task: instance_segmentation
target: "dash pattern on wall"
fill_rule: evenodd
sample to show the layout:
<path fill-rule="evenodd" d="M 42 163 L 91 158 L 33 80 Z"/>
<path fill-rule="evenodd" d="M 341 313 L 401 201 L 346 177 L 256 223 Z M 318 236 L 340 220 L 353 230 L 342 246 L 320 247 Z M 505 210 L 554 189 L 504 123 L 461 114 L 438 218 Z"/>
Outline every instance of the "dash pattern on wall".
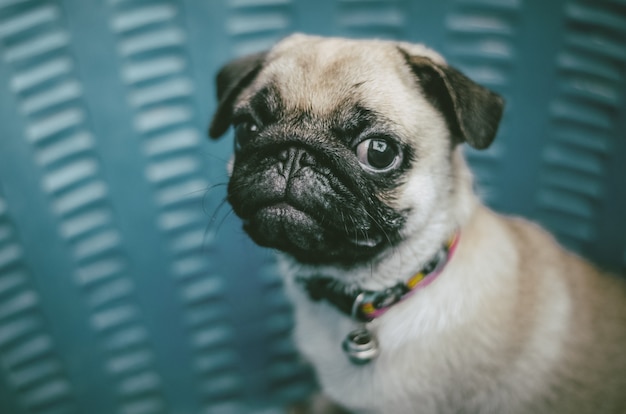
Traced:
<path fill-rule="evenodd" d="M 564 5 L 565 25 L 562 48 L 555 61 L 558 78 L 556 94 L 550 106 L 550 118 L 553 131 L 542 154 L 543 179 L 536 198 L 536 204 L 540 217 L 560 239 L 573 248 L 580 250 L 597 240 L 597 215 L 605 199 L 607 166 L 613 156 L 614 140 L 621 135 L 616 129 L 619 115 L 622 111 L 626 87 L 624 76 L 626 65 L 626 18 L 613 12 L 613 1 L 597 1 L 573 0 Z"/>
<path fill-rule="evenodd" d="M 153 364 L 150 340 L 143 326 L 141 311 L 137 304 L 123 241 L 108 198 L 108 185 L 102 174 L 93 132 L 90 127 L 88 112 L 82 99 L 83 88 L 75 72 L 75 63 L 70 49 L 71 37 L 64 24 L 63 13 L 59 3 L 51 1 L 26 1 L 19 4 L 9 5 L 2 12 L 2 59 L 13 69 L 13 75 L 9 82 L 26 125 L 23 137 L 31 144 L 33 160 L 41 174 L 41 190 L 49 200 L 51 213 L 57 221 L 60 241 L 68 245 L 75 270 L 73 275 L 48 274 L 40 277 L 71 277 L 77 289 L 81 290 L 89 312 L 85 317 L 91 327 L 101 339 L 103 367 L 113 381 L 120 414 L 140 414 L 167 412 L 161 390 L 161 380 Z M 48 341 L 41 341 L 38 345 L 45 346 Z"/>

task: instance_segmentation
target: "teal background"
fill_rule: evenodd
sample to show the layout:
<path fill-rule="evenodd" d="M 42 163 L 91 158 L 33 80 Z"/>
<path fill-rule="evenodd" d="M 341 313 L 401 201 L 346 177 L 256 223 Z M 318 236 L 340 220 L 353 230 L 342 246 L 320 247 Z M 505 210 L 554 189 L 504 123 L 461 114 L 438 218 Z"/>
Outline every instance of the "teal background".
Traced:
<path fill-rule="evenodd" d="M 301 362 L 288 336 L 293 321 L 269 252 L 252 246 L 223 200 L 231 138 L 209 143 L 205 132 L 215 105 L 214 74 L 230 58 L 269 47 L 273 42 L 294 31 L 356 37 L 380 37 L 422 42 L 438 50 L 470 77 L 504 95 L 508 103 L 497 141 L 487 152 L 467 151 L 485 201 L 499 211 L 527 216 L 541 222 L 567 246 L 609 268 L 623 272 L 626 267 L 626 2 L 622 0 L 479 0 L 422 1 L 345 0 L 0 0 L 0 414 L 153 414 L 282 412 L 279 407 L 310 392 L 314 386 L 309 369 Z"/>

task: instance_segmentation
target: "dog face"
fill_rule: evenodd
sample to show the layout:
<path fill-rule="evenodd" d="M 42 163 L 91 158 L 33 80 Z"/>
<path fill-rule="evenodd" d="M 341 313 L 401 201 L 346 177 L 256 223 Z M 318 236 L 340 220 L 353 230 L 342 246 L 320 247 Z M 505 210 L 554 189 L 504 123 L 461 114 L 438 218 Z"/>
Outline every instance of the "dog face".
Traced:
<path fill-rule="evenodd" d="M 464 141 L 477 148 L 486 148 L 494 138 L 503 107 L 502 99 L 446 65 L 439 55 L 419 45 L 379 41 L 361 41 L 296 35 L 285 39 L 268 52 L 241 58 L 226 65 L 218 74 L 217 83 L 219 105 L 210 128 L 211 137 L 220 137 L 232 123 L 235 131 L 235 154 L 228 190 L 228 200 L 244 224 L 244 229 L 257 244 L 282 250 L 303 263 L 353 265 L 374 260 L 412 234 L 422 231 L 446 208 L 446 199 L 455 192 L 452 154 L 456 145 Z"/>

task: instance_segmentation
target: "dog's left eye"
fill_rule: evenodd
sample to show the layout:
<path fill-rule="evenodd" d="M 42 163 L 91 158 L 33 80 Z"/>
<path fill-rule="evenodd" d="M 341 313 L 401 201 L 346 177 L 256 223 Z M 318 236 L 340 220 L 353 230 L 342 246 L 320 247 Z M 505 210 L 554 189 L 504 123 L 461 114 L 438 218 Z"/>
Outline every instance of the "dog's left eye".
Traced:
<path fill-rule="evenodd" d="M 386 139 L 380 138 L 371 138 L 363 141 L 356 147 L 356 154 L 359 161 L 362 165 L 368 169 L 377 171 L 378 172 L 385 172 L 397 167 L 400 161 L 400 156 L 396 145 L 393 144 Z"/>
<path fill-rule="evenodd" d="M 245 121 L 234 124 L 235 138 L 235 147 L 237 151 L 242 147 L 257 135 L 258 135 L 260 129 L 258 125 L 251 121 Z"/>

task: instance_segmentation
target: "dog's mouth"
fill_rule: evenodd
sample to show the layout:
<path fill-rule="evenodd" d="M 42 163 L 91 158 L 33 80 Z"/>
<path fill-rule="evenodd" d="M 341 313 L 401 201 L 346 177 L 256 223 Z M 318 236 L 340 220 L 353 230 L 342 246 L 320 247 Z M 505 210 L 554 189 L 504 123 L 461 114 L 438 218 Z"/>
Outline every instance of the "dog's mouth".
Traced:
<path fill-rule="evenodd" d="M 363 229 L 349 228 L 339 229 L 334 227 L 336 220 L 329 218 L 325 219 L 324 215 L 318 212 L 312 213 L 286 202 L 280 202 L 259 208 L 252 214 L 243 220 L 243 228 L 257 244 L 278 249 L 287 252 L 303 262 L 333 262 L 354 261 L 366 257 L 370 257 L 378 251 L 384 243 L 385 238 L 380 232 Z"/>

